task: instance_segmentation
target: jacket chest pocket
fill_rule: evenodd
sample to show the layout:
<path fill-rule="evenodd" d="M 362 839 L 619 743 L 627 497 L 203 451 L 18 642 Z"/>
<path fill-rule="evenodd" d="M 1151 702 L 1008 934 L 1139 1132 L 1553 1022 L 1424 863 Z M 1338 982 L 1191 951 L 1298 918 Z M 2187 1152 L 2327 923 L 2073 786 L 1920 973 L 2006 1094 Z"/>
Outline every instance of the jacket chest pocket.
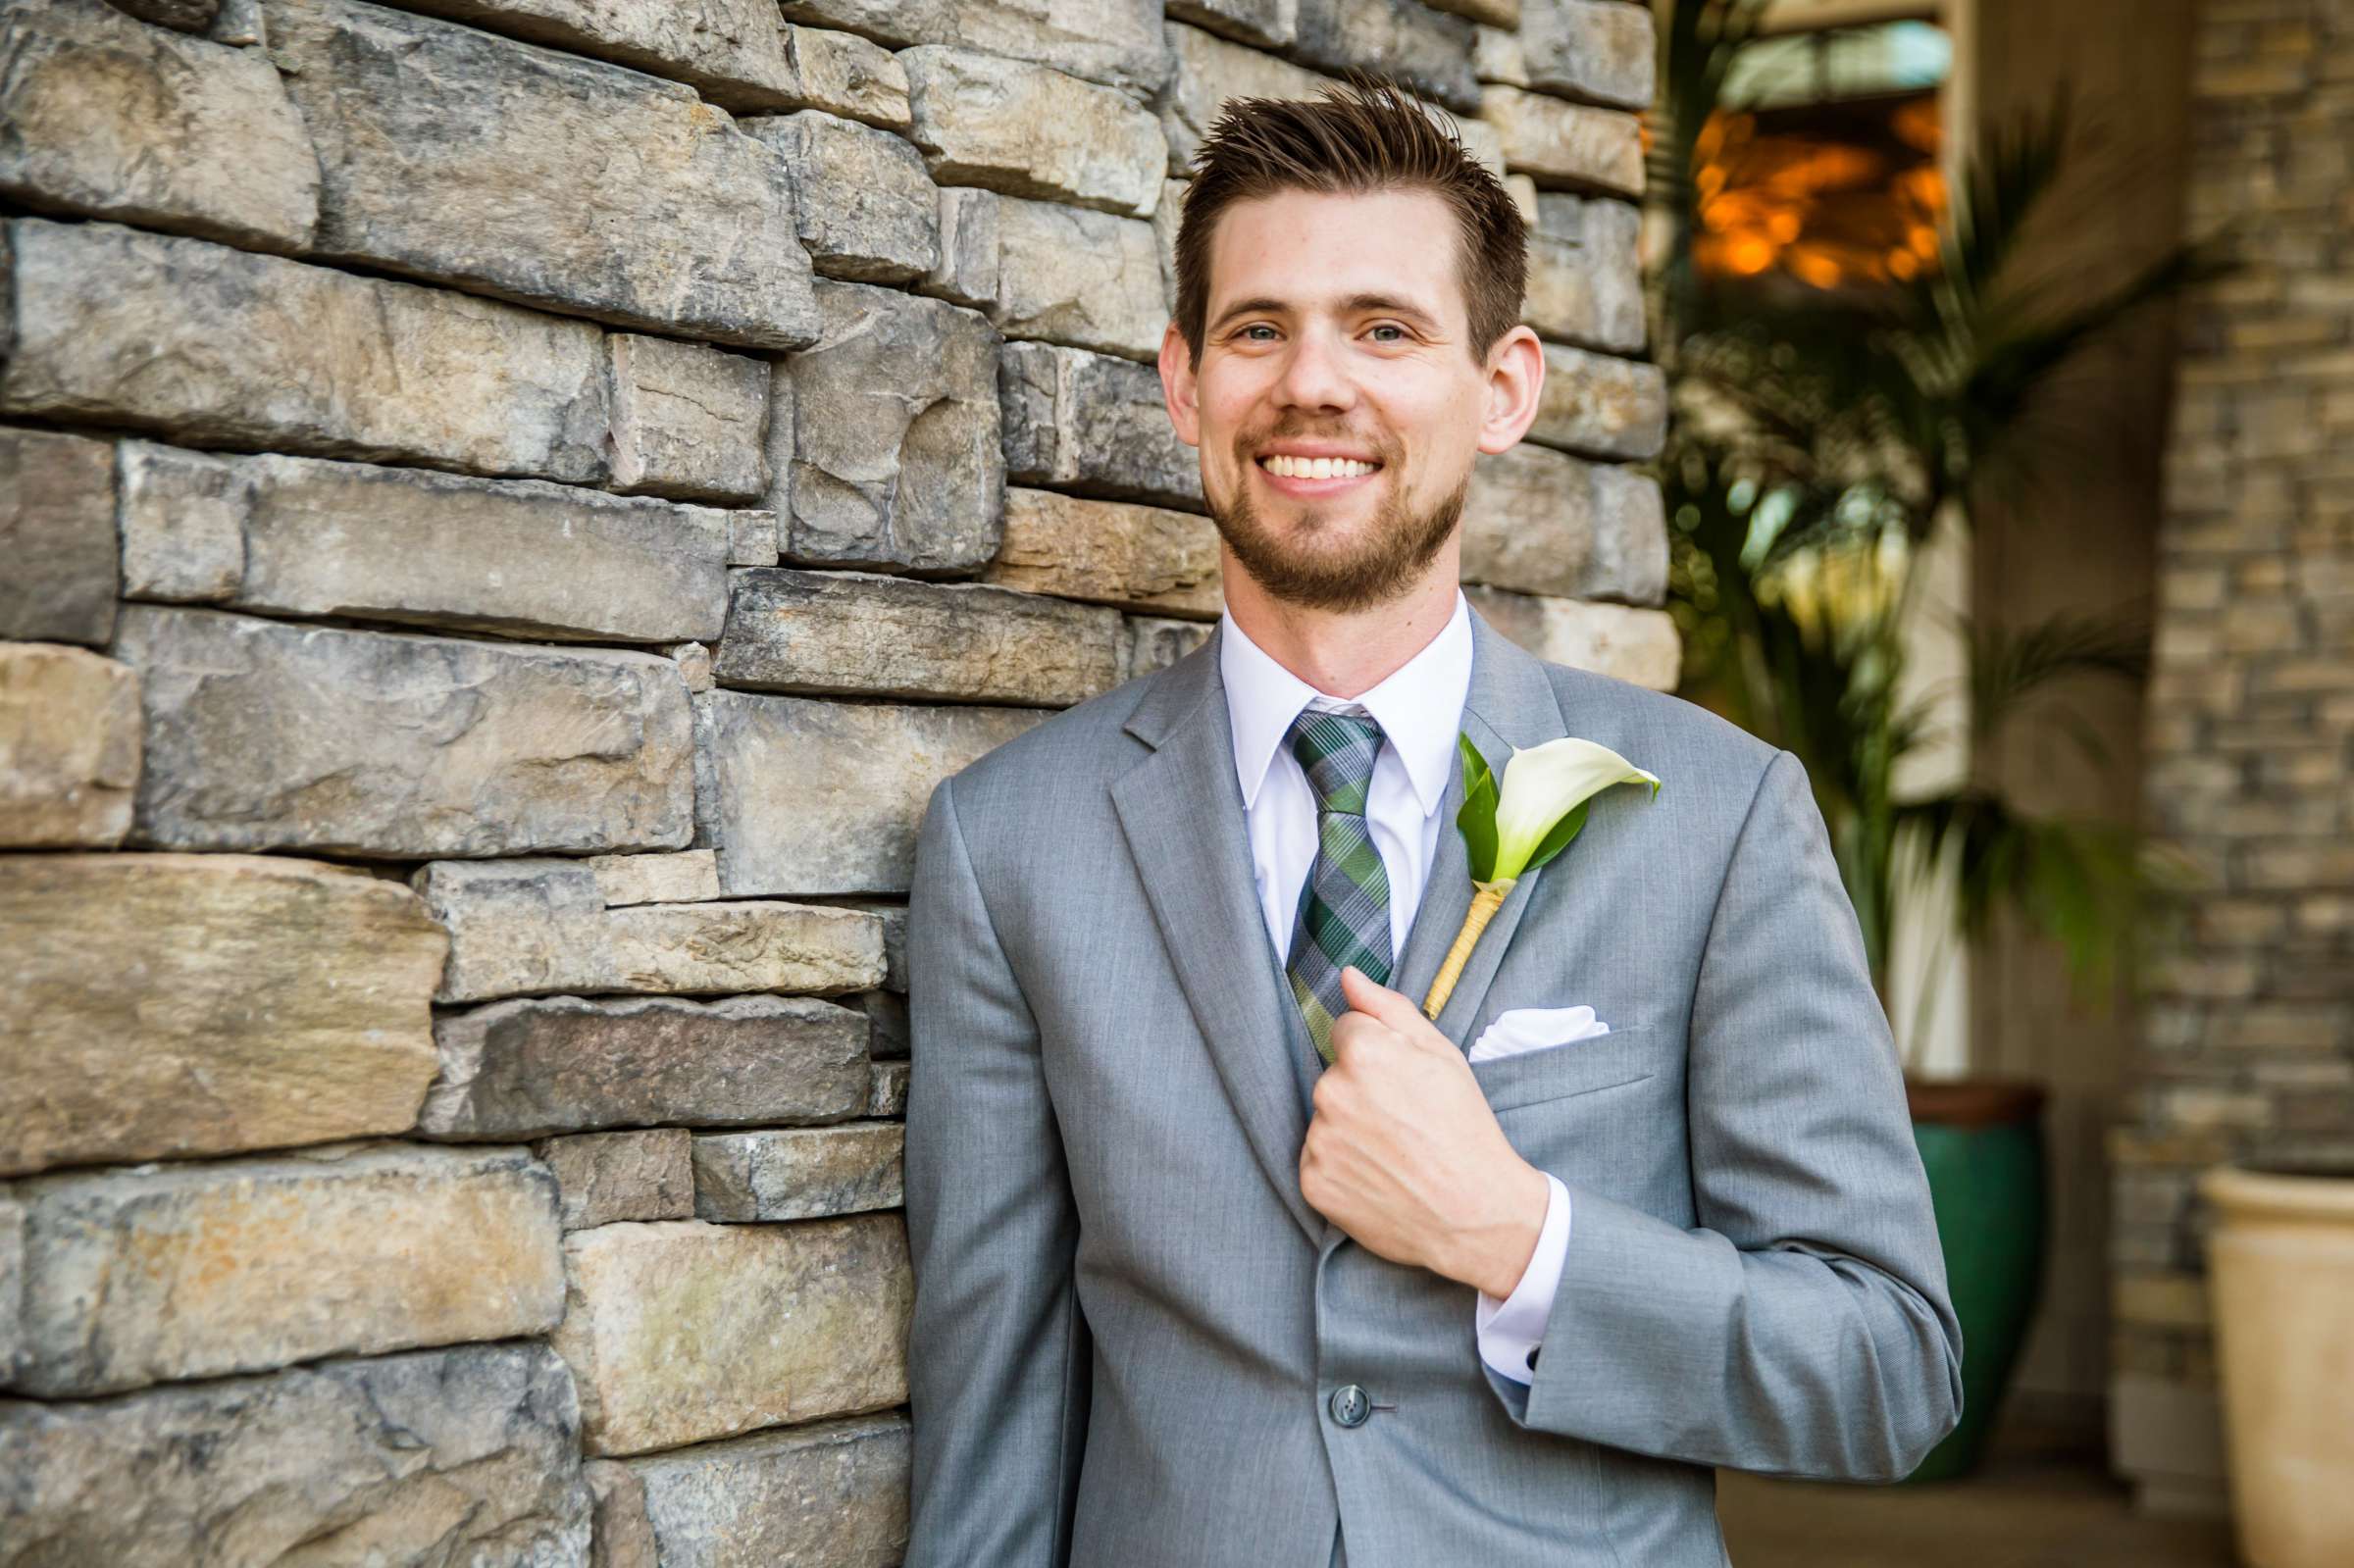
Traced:
<path fill-rule="evenodd" d="M 1644 1080 L 1655 1075 L 1659 1042 L 1655 1027 L 1637 1026 L 1561 1044 L 1542 1046 L 1470 1064 L 1470 1070 L 1501 1124 L 1504 1112 Z"/>

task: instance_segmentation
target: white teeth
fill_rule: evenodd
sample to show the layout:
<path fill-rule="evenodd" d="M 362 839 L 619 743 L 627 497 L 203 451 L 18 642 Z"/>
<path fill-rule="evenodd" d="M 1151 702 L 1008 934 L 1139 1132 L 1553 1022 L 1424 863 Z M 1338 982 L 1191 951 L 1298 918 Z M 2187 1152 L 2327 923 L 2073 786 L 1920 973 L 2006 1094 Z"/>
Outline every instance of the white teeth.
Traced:
<path fill-rule="evenodd" d="M 1281 477 L 1315 479 L 1356 477 L 1374 472 L 1377 465 L 1351 459 L 1320 458 L 1308 459 L 1283 455 L 1263 457 L 1262 464 L 1269 472 Z"/>

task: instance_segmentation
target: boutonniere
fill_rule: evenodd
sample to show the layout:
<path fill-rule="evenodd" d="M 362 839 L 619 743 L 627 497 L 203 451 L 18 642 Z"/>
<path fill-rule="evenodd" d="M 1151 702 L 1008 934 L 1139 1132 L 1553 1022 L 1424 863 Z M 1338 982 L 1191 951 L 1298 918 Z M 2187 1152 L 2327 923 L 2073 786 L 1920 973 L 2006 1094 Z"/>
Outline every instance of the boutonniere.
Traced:
<path fill-rule="evenodd" d="M 1450 996 L 1478 938 L 1520 876 L 1541 867 L 1572 841 L 1585 824 L 1590 797 L 1618 783 L 1649 783 L 1655 798 L 1663 781 L 1607 747 L 1578 737 L 1564 737 L 1528 748 L 1513 747 L 1500 785 L 1469 737 L 1458 733 L 1464 788 L 1456 824 L 1464 836 L 1475 893 L 1463 923 L 1423 1002 L 1425 1017 L 1436 1018 Z"/>

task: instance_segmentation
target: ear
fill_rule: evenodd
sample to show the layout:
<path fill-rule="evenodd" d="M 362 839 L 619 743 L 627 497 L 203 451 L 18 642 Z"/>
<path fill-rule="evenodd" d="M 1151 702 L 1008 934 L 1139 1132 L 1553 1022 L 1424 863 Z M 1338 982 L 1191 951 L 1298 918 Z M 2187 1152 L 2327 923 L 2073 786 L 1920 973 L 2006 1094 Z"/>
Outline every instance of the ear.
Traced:
<path fill-rule="evenodd" d="M 1546 367 L 1541 342 L 1529 327 L 1519 324 L 1498 340 L 1489 353 L 1482 422 L 1476 449 L 1493 456 L 1515 446 L 1533 423 L 1539 409 Z"/>
<path fill-rule="evenodd" d="M 1187 342 L 1177 324 L 1172 320 L 1165 329 L 1158 355 L 1158 367 L 1164 390 L 1164 402 L 1176 433 L 1189 446 L 1200 446 L 1200 437 L 1195 368 Z"/>

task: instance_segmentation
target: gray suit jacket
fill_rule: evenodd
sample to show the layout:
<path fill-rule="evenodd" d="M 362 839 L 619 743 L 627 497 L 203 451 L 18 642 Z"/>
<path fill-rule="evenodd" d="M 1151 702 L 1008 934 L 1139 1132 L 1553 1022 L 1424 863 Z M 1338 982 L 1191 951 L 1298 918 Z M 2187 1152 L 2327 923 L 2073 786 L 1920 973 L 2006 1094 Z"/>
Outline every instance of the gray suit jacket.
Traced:
<path fill-rule="evenodd" d="M 1338 1525 L 1353 1568 L 1712 1568 L 1724 1562 L 1711 1466 L 1847 1480 L 1899 1479 L 1960 1419 L 1960 1339 L 1890 1037 L 1802 765 L 1691 703 L 1530 657 L 1473 611 L 1474 662 L 1462 727 L 1500 774 L 1510 749 L 1575 733 L 1612 747 L 1664 782 L 1597 796 L 1580 838 L 1506 899 L 1437 1023 L 1461 1047 L 1505 1009 L 1592 1004 L 1610 1034 L 1471 1066 L 1510 1142 L 1572 1193 L 1572 1234 L 1531 1386 L 1494 1376 L 1476 1354 L 1473 1287 L 1376 1257 L 1305 1204 L 1297 1178 L 1316 1062 L 1255 901 L 1216 644 L 1065 711 L 936 786 L 922 826 L 907 932 L 912 1039 L 904 1194 L 916 1288 L 909 1349 L 913 1449 L 909 1568 L 1326 1568 Z M 1458 773 L 1449 785 L 1439 850 L 1393 984 L 1418 1001 L 1470 903 Z"/>

